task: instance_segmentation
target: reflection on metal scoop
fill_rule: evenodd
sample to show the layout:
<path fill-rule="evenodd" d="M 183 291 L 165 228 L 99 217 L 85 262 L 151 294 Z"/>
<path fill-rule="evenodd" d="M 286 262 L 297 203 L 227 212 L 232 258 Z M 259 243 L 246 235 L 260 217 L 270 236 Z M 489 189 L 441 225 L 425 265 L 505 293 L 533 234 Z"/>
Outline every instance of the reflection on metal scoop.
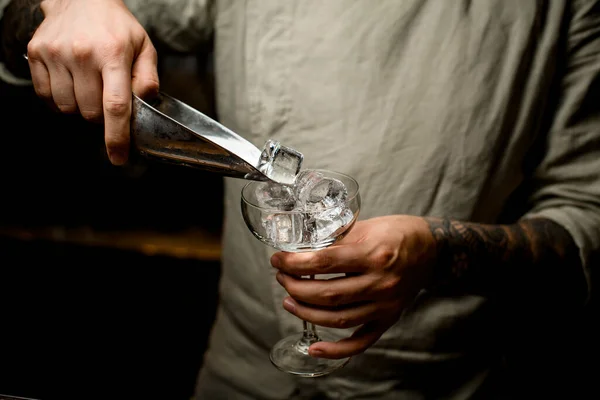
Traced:
<path fill-rule="evenodd" d="M 131 137 L 133 148 L 143 155 L 151 159 L 198 168 L 226 176 L 251 180 L 265 181 L 270 179 L 258 167 L 261 154 L 261 150 L 239 135 L 190 106 L 164 93 L 159 93 L 157 97 L 146 102 L 134 94 L 131 125 Z"/>

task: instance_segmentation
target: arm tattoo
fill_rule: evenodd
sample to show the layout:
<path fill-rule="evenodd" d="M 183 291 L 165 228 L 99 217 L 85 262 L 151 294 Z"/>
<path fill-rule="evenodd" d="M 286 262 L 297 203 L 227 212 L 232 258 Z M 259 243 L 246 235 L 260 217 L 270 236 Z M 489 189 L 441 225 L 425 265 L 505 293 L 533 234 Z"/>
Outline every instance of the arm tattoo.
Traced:
<path fill-rule="evenodd" d="M 40 5 L 43 0 L 12 0 L 4 10 L 4 14 L 0 23 L 0 58 L 8 69 L 16 76 L 23 78 L 30 78 L 30 73 L 28 64 L 22 55 L 26 54 L 28 42 L 31 40 L 36 29 L 40 25 L 44 18 Z"/>
<path fill-rule="evenodd" d="M 564 279 L 577 279 L 580 284 L 582 279 L 581 264 L 578 249 L 569 233 L 561 226 L 551 220 L 542 218 L 527 219 L 510 225 L 488 225 L 443 219 L 426 218 L 438 248 L 438 262 L 434 273 L 436 282 L 453 281 L 457 279 L 482 283 L 497 282 L 503 278 L 518 280 L 528 274 L 539 277 L 550 275 Z"/>

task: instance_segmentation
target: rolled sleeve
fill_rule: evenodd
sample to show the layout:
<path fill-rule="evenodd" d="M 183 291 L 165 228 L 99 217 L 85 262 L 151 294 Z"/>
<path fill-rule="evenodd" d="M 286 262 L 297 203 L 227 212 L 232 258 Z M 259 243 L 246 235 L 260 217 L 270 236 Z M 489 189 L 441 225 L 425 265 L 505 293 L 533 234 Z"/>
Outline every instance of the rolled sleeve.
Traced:
<path fill-rule="evenodd" d="M 18 86 L 27 86 L 32 85 L 32 81 L 30 80 L 17 77 L 9 71 L 6 67 L 4 63 L 0 60 L 0 80 L 8 84 Z M 0 0 L 0 21 L 2 17 L 5 9 L 12 0 Z"/>
<path fill-rule="evenodd" d="M 214 8 L 212 0 L 124 0 L 124 3 L 132 13 L 153 37 L 178 52 L 192 52 L 207 41 L 213 32 Z M 10 85 L 23 86 L 33 85 L 31 80 L 20 78 L 11 73 L 0 59 L 0 80 Z M 0 0 L 0 20 L 5 9 L 12 0 Z"/>
<path fill-rule="evenodd" d="M 547 139 L 545 155 L 535 172 L 533 178 L 533 191 L 530 196 L 531 208 L 524 218 L 543 217 L 550 219 L 564 227 L 570 234 L 578 247 L 588 287 L 587 300 L 592 294 L 592 264 L 600 249 L 600 47 L 600 1 L 573 1 L 568 40 L 568 53 L 561 83 L 559 101 Z"/>

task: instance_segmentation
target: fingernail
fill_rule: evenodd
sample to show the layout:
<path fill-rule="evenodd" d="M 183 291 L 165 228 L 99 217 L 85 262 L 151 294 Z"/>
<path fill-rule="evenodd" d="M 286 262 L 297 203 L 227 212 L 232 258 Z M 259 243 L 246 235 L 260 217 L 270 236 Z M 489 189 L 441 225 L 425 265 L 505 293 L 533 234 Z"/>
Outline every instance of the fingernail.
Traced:
<path fill-rule="evenodd" d="M 313 349 L 309 348 L 309 355 L 313 357 L 319 357 L 323 355 L 324 354 L 322 350 L 318 349 Z"/>
<path fill-rule="evenodd" d="M 123 152 L 119 151 L 111 151 L 109 154 L 109 158 L 112 164 L 115 165 L 119 166 L 125 164 L 127 161 L 127 154 Z"/>
<path fill-rule="evenodd" d="M 271 265 L 275 268 L 279 268 L 281 265 L 281 261 L 279 256 L 275 255 L 274 254 L 271 258 Z"/>
<path fill-rule="evenodd" d="M 286 298 L 283 303 L 284 307 L 287 311 L 291 313 L 295 313 L 296 309 L 295 304 L 290 298 Z"/>

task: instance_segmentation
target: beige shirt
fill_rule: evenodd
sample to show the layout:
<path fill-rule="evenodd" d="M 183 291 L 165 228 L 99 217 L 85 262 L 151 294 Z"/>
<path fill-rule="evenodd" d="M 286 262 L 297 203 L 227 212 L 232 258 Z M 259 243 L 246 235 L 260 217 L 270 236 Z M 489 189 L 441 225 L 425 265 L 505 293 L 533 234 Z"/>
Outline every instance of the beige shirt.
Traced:
<path fill-rule="evenodd" d="M 600 45 L 598 5 L 595 1 L 451 0 L 300 0 L 218 0 L 203 9 L 206 2 L 189 0 L 184 8 L 194 11 L 181 16 L 179 6 L 163 12 L 160 29 L 154 31 L 180 50 L 193 49 L 194 39 L 208 35 L 206 21 L 214 21 L 218 114 L 224 124 L 259 146 L 272 137 L 304 153 L 306 167 L 330 168 L 355 176 L 362 187 L 362 219 L 389 214 L 440 216 L 485 223 L 511 222 L 522 216 L 542 215 L 563 225 L 578 243 L 587 273 L 589 252 L 600 247 L 600 104 L 591 89 L 600 80 Z M 326 379 L 298 382 L 270 366 L 267 351 L 280 337 L 300 329 L 300 321 L 282 309 L 283 289 L 275 282 L 268 258 L 272 252 L 252 236 L 240 218 L 240 188 L 245 182 L 227 179 L 220 308 L 206 360 L 207 371 L 199 381 L 200 392 L 211 393 L 209 374 L 230 382 L 229 389 L 251 394 L 248 398 L 290 398 L 295 386 L 313 385 L 334 398 L 421 398 L 427 393 L 446 398 L 465 398 L 482 387 L 502 359 L 493 337 L 498 319 L 491 299 L 468 289 L 447 294 L 423 292 L 413 307 L 369 350 Z"/>
<path fill-rule="evenodd" d="M 469 221 L 491 223 L 511 222 L 522 216 L 541 215 L 560 223 L 574 236 L 588 274 L 590 252 L 600 247 L 600 102 L 591 87 L 597 88 L 600 77 L 600 24 L 597 1 L 539 0 L 301 0 L 130 0 L 126 3 L 155 36 L 182 51 L 191 50 L 214 31 L 218 112 L 221 122 L 259 146 L 271 137 L 304 153 L 306 168 L 332 168 L 356 177 L 360 185 L 363 204 L 360 219 L 392 214 L 450 217 Z M 286 399 L 301 387 L 321 390 L 333 398 L 424 398 L 426 394 L 447 398 L 465 398 L 482 388 L 503 357 L 492 339 L 499 320 L 490 298 L 467 288 L 443 293 L 423 292 L 414 304 L 374 346 L 328 378 L 301 381 L 276 370 L 268 361 L 268 350 L 279 338 L 302 328 L 299 320 L 282 309 L 283 290 L 276 282 L 268 260 L 272 251 L 252 236 L 240 215 L 240 189 L 245 182 L 227 178 L 225 192 L 225 214 L 220 307 L 198 388 L 208 398 Z M 210 376 L 227 382 L 221 389 Z"/>

